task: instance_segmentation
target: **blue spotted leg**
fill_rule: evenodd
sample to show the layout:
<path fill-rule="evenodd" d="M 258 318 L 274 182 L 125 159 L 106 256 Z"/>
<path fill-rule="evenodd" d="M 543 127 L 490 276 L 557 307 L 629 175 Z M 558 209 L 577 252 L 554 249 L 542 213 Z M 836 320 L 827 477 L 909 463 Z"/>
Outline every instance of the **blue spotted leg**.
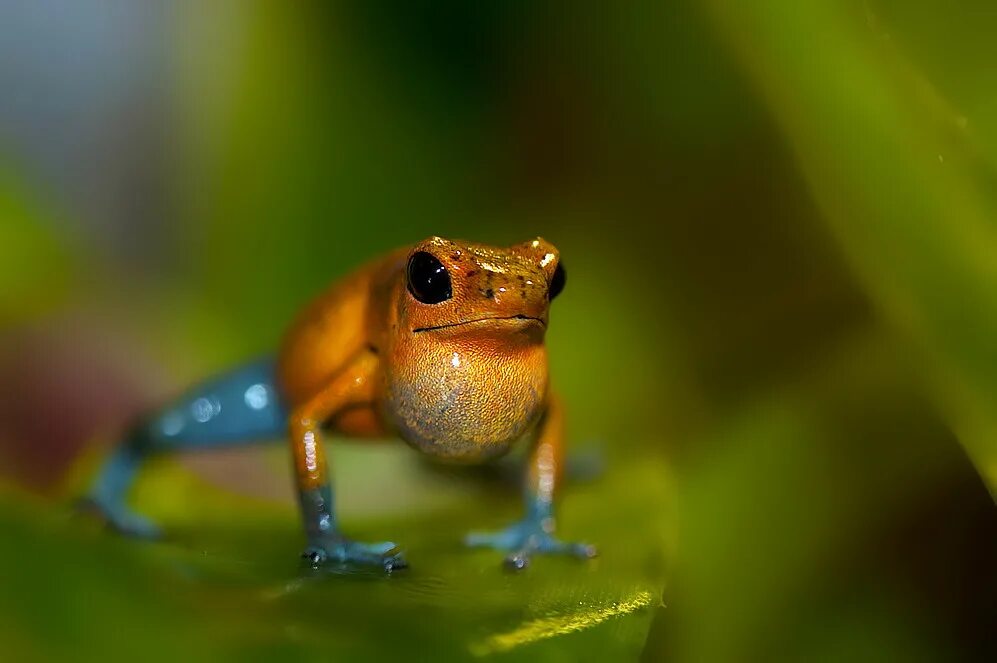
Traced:
<path fill-rule="evenodd" d="M 128 494 L 143 463 L 151 455 L 177 451 L 214 448 L 284 438 L 287 416 L 275 382 L 274 361 L 268 358 L 247 364 L 193 388 L 167 407 L 143 419 L 130 430 L 104 463 L 83 501 L 84 506 L 98 512 L 112 528 L 124 534 L 146 538 L 156 538 L 160 533 L 158 526 L 146 517 L 131 510 L 127 503 Z"/>

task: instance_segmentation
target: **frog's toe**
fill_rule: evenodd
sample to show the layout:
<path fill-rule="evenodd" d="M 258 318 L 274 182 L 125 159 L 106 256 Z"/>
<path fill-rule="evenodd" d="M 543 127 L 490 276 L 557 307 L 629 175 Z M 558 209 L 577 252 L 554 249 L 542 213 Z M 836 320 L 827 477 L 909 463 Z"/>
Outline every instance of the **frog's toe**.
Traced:
<path fill-rule="evenodd" d="M 337 539 L 327 543 L 309 546 L 301 555 L 310 563 L 312 567 L 316 568 L 327 562 L 349 563 L 367 566 L 379 566 L 385 570 L 390 571 L 404 568 L 408 566 L 403 554 L 397 545 L 393 542 L 364 543 L 341 539 Z"/>
<path fill-rule="evenodd" d="M 596 547 L 588 543 L 574 542 L 563 542 L 549 535 L 540 539 L 537 543 L 536 551 L 544 553 L 564 554 L 578 558 L 585 559 L 595 558 L 598 554 Z"/>
<path fill-rule="evenodd" d="M 346 550 L 341 561 L 360 563 L 366 565 L 380 566 L 388 571 L 407 567 L 407 563 L 399 547 L 394 542 L 364 543 L 351 542 L 346 546 Z"/>
<path fill-rule="evenodd" d="M 110 528 L 126 536 L 145 539 L 159 539 L 162 533 L 160 528 L 151 520 L 131 510 L 122 503 L 112 503 L 92 496 L 81 499 L 78 505 L 79 510 L 97 514 Z"/>
<path fill-rule="evenodd" d="M 498 532 L 479 532 L 468 534 L 465 538 L 465 544 L 471 547 L 486 547 L 510 553 L 505 559 L 506 567 L 515 570 L 521 570 L 526 568 L 534 554 L 561 554 L 589 560 L 597 555 L 596 547 L 586 543 L 565 542 L 556 538 L 539 524 L 524 520 Z"/>
<path fill-rule="evenodd" d="M 571 556 L 580 559 L 591 559 L 597 556 L 597 550 L 593 545 L 585 543 L 564 542 L 547 535 L 538 535 L 525 541 L 521 547 L 504 558 L 504 563 L 507 568 L 517 571 L 525 569 L 530 563 L 533 554 L 559 554 Z"/>
<path fill-rule="evenodd" d="M 504 562 L 505 567 L 514 571 L 520 571 L 525 569 L 530 563 L 530 556 L 529 552 L 524 550 L 525 551 L 519 551 L 505 557 Z"/>

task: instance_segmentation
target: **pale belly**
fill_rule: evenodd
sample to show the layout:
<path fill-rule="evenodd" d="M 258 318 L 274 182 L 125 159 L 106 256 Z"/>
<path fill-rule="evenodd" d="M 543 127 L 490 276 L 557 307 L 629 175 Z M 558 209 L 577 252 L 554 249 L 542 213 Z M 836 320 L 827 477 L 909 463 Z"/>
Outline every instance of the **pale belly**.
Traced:
<path fill-rule="evenodd" d="M 542 413 L 547 389 L 546 361 L 528 361 L 456 352 L 426 354 L 414 367 L 387 376 L 385 414 L 400 436 L 410 444 L 428 454 L 456 461 L 475 462 L 501 455 L 533 427 Z"/>

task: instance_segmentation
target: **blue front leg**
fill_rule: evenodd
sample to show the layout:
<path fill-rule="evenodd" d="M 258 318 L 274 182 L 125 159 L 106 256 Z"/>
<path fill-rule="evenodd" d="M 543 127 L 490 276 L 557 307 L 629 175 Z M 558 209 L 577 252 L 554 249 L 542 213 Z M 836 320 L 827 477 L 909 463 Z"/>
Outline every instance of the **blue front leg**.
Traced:
<path fill-rule="evenodd" d="M 528 471 L 525 491 L 526 513 L 523 519 L 498 532 L 472 533 L 466 536 L 465 544 L 474 547 L 489 547 L 509 553 L 505 559 L 506 566 L 516 570 L 525 569 L 534 553 L 566 554 L 581 558 L 591 558 L 597 555 L 595 547 L 589 544 L 563 542 L 553 536 L 556 523 L 553 511 L 555 487 L 560 477 L 563 454 L 563 416 L 559 402 L 553 399 L 539 425 L 538 434 L 527 464 Z"/>
<path fill-rule="evenodd" d="M 169 406 L 144 419 L 127 433 L 123 441 L 105 462 L 84 499 L 84 504 L 98 511 L 114 529 L 126 534 L 142 537 L 155 537 L 160 533 L 156 525 L 127 507 L 127 496 L 138 472 L 146 458 L 153 454 L 185 450 L 202 449 L 283 438 L 286 427 L 286 413 L 276 385 L 273 359 L 264 359 L 246 365 L 195 387 Z"/>
<path fill-rule="evenodd" d="M 555 522 L 551 504 L 532 498 L 523 519 L 497 532 L 477 532 L 468 534 L 465 538 L 465 544 L 471 547 L 487 547 L 509 553 L 505 559 L 505 563 L 510 569 L 521 570 L 527 567 L 534 553 L 565 554 L 584 559 L 594 558 L 598 553 L 595 547 L 586 543 L 575 543 L 561 541 L 554 536 Z"/>
<path fill-rule="evenodd" d="M 335 516 L 331 486 L 327 483 L 316 489 L 299 491 L 299 497 L 308 544 L 302 555 L 315 569 L 327 562 L 350 563 L 379 566 L 388 571 L 405 568 L 407 563 L 398 546 L 393 542 L 366 543 L 354 541 L 346 537 L 340 532 Z"/>

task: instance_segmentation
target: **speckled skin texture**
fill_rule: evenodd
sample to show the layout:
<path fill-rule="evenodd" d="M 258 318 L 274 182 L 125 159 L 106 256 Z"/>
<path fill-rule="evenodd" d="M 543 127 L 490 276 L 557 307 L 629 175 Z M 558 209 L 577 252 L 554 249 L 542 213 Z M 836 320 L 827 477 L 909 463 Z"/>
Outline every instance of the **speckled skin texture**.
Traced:
<path fill-rule="evenodd" d="M 320 496 L 329 487 L 321 429 L 357 437 L 396 434 L 422 452 L 452 462 L 481 462 L 505 453 L 526 434 L 535 432 L 526 481 L 528 519 L 501 533 L 469 536 L 468 543 L 507 549 L 511 566 L 523 568 L 532 552 L 567 552 L 586 557 L 595 553 L 590 546 L 561 543 L 552 538 L 554 524 L 552 504 L 563 452 L 561 407 L 551 408 L 545 337 L 549 319 L 550 287 L 560 260 L 556 247 L 540 238 L 505 248 L 433 237 L 370 263 L 320 296 L 305 311 L 287 335 L 278 361 L 278 377 L 290 409 L 289 431 L 306 529 L 312 544 L 307 552 L 317 564 L 330 557 L 342 558 L 341 549 L 330 551 L 322 538 L 330 538 L 334 549 L 340 540 L 329 498 Z M 445 269 L 453 286 L 450 298 L 427 305 L 413 296 L 405 269 L 411 257 L 420 252 L 431 254 Z"/>
<path fill-rule="evenodd" d="M 548 284 L 559 261 L 556 247 L 540 239 L 503 249 L 435 237 L 367 265 L 320 296 L 301 316 L 285 339 L 278 365 L 279 380 L 292 410 L 292 431 L 295 415 L 352 437 L 379 437 L 392 432 L 427 454 L 458 462 L 479 462 L 500 455 L 533 428 L 543 411 L 548 391 L 547 356 L 544 337 L 548 320 Z M 421 304 L 407 290 L 405 268 L 409 256 L 418 251 L 432 252 L 447 268 L 453 285 L 453 298 L 438 304 Z M 314 488 L 327 480 L 319 462 L 310 462 L 302 442 L 296 455 L 298 476 L 305 488 Z M 312 428 L 303 425 L 295 431 L 302 441 Z"/>
<path fill-rule="evenodd" d="M 555 552 L 590 558 L 595 552 L 589 545 L 562 543 L 554 538 L 553 502 L 563 458 L 563 412 L 549 385 L 545 337 L 553 285 L 565 279 L 557 248 L 540 238 L 504 248 L 433 237 L 369 263 L 327 289 L 305 308 L 284 337 L 276 362 L 254 364 L 198 386 L 144 426 L 136 429 L 106 465 L 90 492 L 90 500 L 119 531 L 150 535 L 154 526 L 125 507 L 125 496 L 138 466 L 148 452 L 210 446 L 216 431 L 220 440 L 270 436 L 286 421 L 307 544 L 305 555 L 315 566 L 327 560 L 381 565 L 388 570 L 407 565 L 394 543 L 359 543 L 348 540 L 339 530 L 324 445 L 326 436 L 369 438 L 396 434 L 419 451 L 443 460 L 464 463 L 483 462 L 505 453 L 521 439 L 532 439 L 525 476 L 526 519 L 500 532 L 470 535 L 466 543 L 505 550 L 511 567 L 524 568 L 533 552 Z M 417 296 L 408 267 L 417 255 L 445 278 L 445 294 L 432 302 Z M 195 420 L 179 429 L 170 414 L 190 411 Z"/>
<path fill-rule="evenodd" d="M 475 462 L 500 455 L 532 428 L 544 409 L 548 386 L 547 357 L 544 337 L 547 321 L 547 282 L 556 264 L 556 250 L 546 242 L 528 243 L 505 251 L 435 238 L 415 248 L 433 251 L 450 272 L 454 290 L 452 299 L 429 309 L 395 287 L 397 310 L 391 322 L 396 331 L 388 336 L 384 377 L 385 392 L 382 406 L 387 422 L 402 438 L 425 453 L 456 461 Z M 539 265 L 549 255 L 546 268 Z"/>

